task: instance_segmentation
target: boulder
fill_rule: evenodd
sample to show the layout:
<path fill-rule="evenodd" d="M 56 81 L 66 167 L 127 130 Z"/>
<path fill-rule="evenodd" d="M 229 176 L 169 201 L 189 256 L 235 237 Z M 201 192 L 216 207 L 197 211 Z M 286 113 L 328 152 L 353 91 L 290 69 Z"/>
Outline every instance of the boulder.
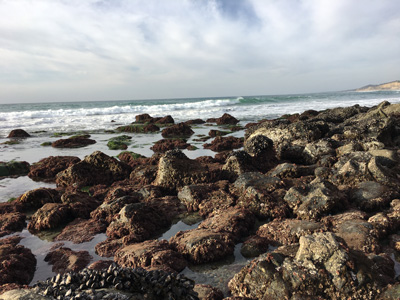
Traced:
<path fill-rule="evenodd" d="M 72 218 L 71 211 L 68 205 L 63 204 L 59 203 L 47 203 L 36 211 L 34 215 L 32 215 L 30 223 L 28 225 L 28 230 L 32 232 L 36 232 L 49 229 L 54 229 L 69 222 Z"/>
<path fill-rule="evenodd" d="M 236 203 L 240 207 L 246 208 L 252 212 L 258 217 L 263 218 L 281 218 L 287 216 L 289 212 L 288 205 L 283 201 L 283 197 L 285 190 L 282 189 L 283 182 L 279 178 L 266 176 L 257 172 L 250 172 L 239 175 L 233 186 L 232 191 L 238 198 Z"/>
<path fill-rule="evenodd" d="M 75 164 L 63 171 L 57 174 L 56 182 L 58 186 L 68 186 L 72 185 L 77 187 L 94 186 L 92 185 L 102 184 L 109 185 L 115 181 L 122 180 L 128 177 L 131 171 L 130 167 L 114 158 L 107 155 L 99 151 L 97 151 L 86 157 L 80 162 Z"/>
<path fill-rule="evenodd" d="M 253 214 L 249 211 L 242 208 L 230 207 L 223 210 L 216 211 L 213 213 L 205 220 L 201 223 L 198 228 L 202 228 L 210 230 L 214 232 L 223 233 L 229 233 L 234 237 L 236 241 L 240 241 L 240 239 L 248 235 L 248 234 L 252 229 L 255 223 L 255 218 Z"/>
<path fill-rule="evenodd" d="M 351 252 L 344 243 L 331 232 L 324 232 L 300 237 L 299 244 L 294 250 L 293 257 L 279 248 L 271 253 L 267 253 L 252 261 L 237 274 L 233 278 L 228 284 L 233 295 L 258 299 L 295 299 L 291 296 L 296 295 L 297 299 L 373 299 L 378 295 L 379 291 L 387 282 L 381 282 L 379 276 L 384 275 L 381 271 L 372 268 L 376 263 L 360 252 Z"/>
<path fill-rule="evenodd" d="M 343 205 L 343 196 L 336 186 L 327 181 L 317 178 L 310 183 L 305 185 L 292 187 L 287 192 L 284 199 L 296 215 L 302 219 L 307 220 L 315 220 L 326 214 L 331 213 Z"/>
<path fill-rule="evenodd" d="M 165 240 L 160 241 L 156 240 L 150 240 L 143 242 L 129 245 L 119 249 L 115 254 L 114 259 L 117 264 L 123 267 L 153 269 L 160 269 L 179 273 L 186 267 L 187 263 L 179 253 L 171 249 L 168 242 Z"/>
<path fill-rule="evenodd" d="M 234 238 L 228 233 L 217 233 L 207 229 L 198 228 L 186 231 L 180 231 L 175 236 L 170 239 L 170 243 L 174 249 L 182 254 L 186 259 L 195 264 L 200 264 L 210 262 L 217 261 L 229 255 L 232 255 L 234 250 Z"/>
<path fill-rule="evenodd" d="M 397 191 L 386 186 L 378 182 L 372 181 L 359 182 L 352 190 L 351 195 L 351 203 L 356 207 L 365 211 L 372 211 L 384 208 L 388 206 L 391 200 L 396 198 L 400 196 Z"/>
<path fill-rule="evenodd" d="M 135 118 L 135 122 L 138 123 L 143 123 L 150 122 L 154 119 L 149 114 L 145 113 L 145 114 L 136 115 Z"/>
<path fill-rule="evenodd" d="M 170 225 L 171 220 L 166 219 L 168 218 L 152 207 L 143 203 L 136 203 L 125 205 L 107 228 L 107 236 L 113 239 L 118 239 L 124 237 L 131 242 L 142 242 L 152 237 L 153 235 L 169 225 Z"/>
<path fill-rule="evenodd" d="M 215 122 L 216 120 L 217 125 L 236 125 L 239 121 L 234 117 L 227 113 L 224 113 L 221 117 L 216 119 Z"/>
<path fill-rule="evenodd" d="M 169 150 L 178 149 L 185 149 L 189 147 L 190 145 L 184 139 L 180 139 L 174 138 L 176 139 L 163 139 L 156 142 L 150 149 L 158 153 L 164 153 Z"/>
<path fill-rule="evenodd" d="M 15 200 L 16 204 L 20 205 L 24 210 L 38 209 L 47 203 L 58 203 L 61 201 L 59 193 L 57 190 L 48 188 L 39 188 L 27 192 L 22 195 Z"/>
<path fill-rule="evenodd" d="M 236 180 L 238 175 L 248 172 L 252 172 L 257 171 L 256 167 L 254 165 L 253 167 L 253 162 L 252 158 L 246 151 L 242 150 L 237 150 L 239 151 L 232 151 L 228 156 L 225 161 L 225 163 L 223 167 L 222 166 L 222 170 L 228 173 L 228 178 L 232 178 Z"/>
<path fill-rule="evenodd" d="M 30 169 L 30 165 L 28 162 L 22 161 L 12 161 L 8 162 L 0 162 L 0 178 L 2 177 L 15 176 L 21 176 L 26 175 L 29 173 Z"/>
<path fill-rule="evenodd" d="M 22 230 L 25 226 L 25 222 L 26 218 L 25 214 L 24 214 L 17 212 L 9 212 L 11 213 L 6 213 L 0 214 L 0 237 L 5 235 L 10 234 L 16 231 L 22 231 Z"/>
<path fill-rule="evenodd" d="M 194 288 L 194 290 L 197 294 L 199 299 L 204 300 L 220 300 L 225 299 L 222 291 L 210 285 L 200 284 L 196 284 Z"/>
<path fill-rule="evenodd" d="M 166 152 L 164 156 L 162 156 L 159 162 L 158 167 L 157 175 L 154 184 L 157 185 L 172 189 L 175 188 L 197 183 L 203 183 L 210 182 L 211 175 L 203 165 L 195 160 L 191 160 L 183 153 L 179 150 L 171 150 Z"/>
<path fill-rule="evenodd" d="M 209 149 L 215 152 L 219 152 L 236 149 L 241 148 L 243 145 L 243 140 L 244 139 L 231 136 L 226 137 L 218 136 L 210 143 L 202 145 L 205 149 Z"/>
<path fill-rule="evenodd" d="M 322 224 L 313 221 L 292 219 L 285 219 L 283 220 L 274 220 L 263 225 L 259 227 L 257 231 L 257 235 L 263 238 L 266 238 L 271 243 L 275 245 L 288 245 L 298 243 L 301 236 L 307 235 L 324 230 Z"/>
<path fill-rule="evenodd" d="M 97 208 L 101 203 L 96 199 L 83 192 L 65 192 L 61 197 L 61 201 L 63 204 L 67 204 L 70 209 L 71 214 L 73 218 L 81 218 L 86 219 L 90 218 L 90 213 Z"/>
<path fill-rule="evenodd" d="M 7 283 L 25 284 L 29 284 L 33 278 L 35 272 L 36 266 L 36 259 L 31 250 L 23 246 L 18 244 L 22 238 L 15 236 L 11 236 L 11 237 L 0 239 L 0 286 Z"/>
<path fill-rule="evenodd" d="M 11 131 L 7 137 L 10 138 L 24 138 L 31 137 L 31 135 L 24 130 L 22 129 L 15 129 Z"/>
<path fill-rule="evenodd" d="M 111 223 L 115 216 L 119 213 L 121 209 L 127 205 L 135 203 L 138 203 L 141 198 L 129 196 L 123 196 L 113 200 L 109 200 L 105 202 L 98 207 L 93 211 L 91 212 L 91 216 L 92 218 L 97 220 L 102 221 L 108 224 Z"/>
<path fill-rule="evenodd" d="M 268 251 L 270 244 L 269 240 L 266 238 L 262 237 L 258 235 L 253 235 L 244 241 L 241 247 L 240 252 L 243 256 L 247 258 L 251 258 L 256 257 Z"/>
<path fill-rule="evenodd" d="M 74 251 L 69 248 L 62 247 L 50 252 L 45 256 L 44 260 L 49 263 L 52 267 L 52 272 L 63 274 L 67 272 L 75 271 L 79 271 L 85 268 L 89 264 L 92 257 L 87 251 Z"/>
<path fill-rule="evenodd" d="M 79 136 L 71 137 L 67 139 L 60 139 L 52 143 L 51 146 L 55 148 L 76 148 L 85 147 L 89 145 L 95 144 L 96 142 L 95 140 L 88 138 L 88 135 L 82 135 L 84 136 Z"/>
<path fill-rule="evenodd" d="M 184 123 L 180 123 L 164 128 L 161 133 L 161 134 L 164 138 L 173 137 L 188 137 L 195 133 L 194 132 L 189 125 L 188 125 Z"/>
<path fill-rule="evenodd" d="M 77 157 L 73 156 L 51 156 L 41 160 L 38 162 L 33 164 L 28 175 L 31 178 L 37 179 L 54 180 L 56 176 L 59 172 L 63 171 L 74 164 L 79 162 L 81 160 Z"/>
<path fill-rule="evenodd" d="M 236 202 L 234 197 L 230 194 L 229 189 L 229 182 L 225 181 L 219 181 L 215 183 L 205 184 L 196 184 L 188 185 L 182 188 L 178 193 L 178 197 L 180 201 L 184 204 L 189 212 L 194 212 L 199 211 L 200 215 L 205 216 L 218 209 L 226 209 L 230 207 L 235 205 Z"/>
<path fill-rule="evenodd" d="M 96 235 L 100 233 L 104 233 L 107 228 L 107 224 L 100 220 L 96 220 L 92 219 L 88 220 L 80 219 L 78 218 L 68 224 L 54 239 L 54 241 L 70 241 L 76 244 L 87 242 L 91 241 L 94 237 Z"/>

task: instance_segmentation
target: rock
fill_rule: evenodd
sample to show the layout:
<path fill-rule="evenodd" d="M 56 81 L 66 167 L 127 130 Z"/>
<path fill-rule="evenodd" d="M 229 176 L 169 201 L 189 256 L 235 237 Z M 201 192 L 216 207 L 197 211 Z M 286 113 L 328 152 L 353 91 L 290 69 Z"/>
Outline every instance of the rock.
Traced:
<path fill-rule="evenodd" d="M 87 135 L 83 135 L 85 136 L 79 136 L 71 137 L 67 139 L 61 139 L 56 141 L 51 144 L 52 147 L 57 148 L 78 148 L 87 146 L 96 143 L 96 141 L 87 137 Z"/>
<path fill-rule="evenodd" d="M 113 239 L 125 237 L 128 242 L 142 242 L 152 237 L 157 232 L 171 224 L 171 220 L 168 220 L 165 215 L 161 215 L 157 210 L 150 206 L 143 203 L 135 203 L 124 206 L 108 227 L 107 230 L 107 236 Z"/>
<path fill-rule="evenodd" d="M 155 118 L 156 120 L 155 122 L 158 124 L 164 124 L 162 125 L 170 124 L 174 124 L 175 122 L 171 115 L 169 115 L 159 118 Z"/>
<path fill-rule="evenodd" d="M 285 219 L 283 220 L 274 220 L 270 222 L 259 227 L 257 231 L 257 235 L 268 240 L 275 245 L 288 245 L 298 243 L 301 236 L 312 234 L 312 233 L 324 230 L 322 224 L 313 221 L 290 219 Z"/>
<path fill-rule="evenodd" d="M 258 235 L 253 235 L 243 242 L 240 252 L 244 257 L 249 258 L 256 257 L 268 251 L 270 243 L 268 239 L 260 236 Z"/>
<path fill-rule="evenodd" d="M 50 252 L 45 256 L 44 260 L 50 264 L 53 265 L 52 270 L 53 272 L 63 274 L 67 272 L 73 271 L 77 271 L 81 270 L 87 266 L 92 258 L 90 254 L 86 251 L 74 251 L 68 248 L 62 247 Z"/>
<path fill-rule="evenodd" d="M 169 150 L 178 149 L 185 149 L 189 147 L 190 145 L 183 139 L 163 139 L 158 141 L 149 149 L 159 153 L 164 153 Z"/>
<path fill-rule="evenodd" d="M 188 137 L 192 135 L 194 133 L 190 126 L 184 123 L 179 123 L 168 127 L 164 128 L 161 133 L 161 134 L 164 138 L 173 137 Z"/>
<path fill-rule="evenodd" d="M 238 175 L 248 172 L 253 172 L 258 170 L 253 166 L 253 161 L 251 156 L 246 152 L 242 150 L 237 150 L 239 151 L 232 151 L 228 156 L 222 169 L 223 170 L 229 174 L 228 177 L 230 178 L 234 178 L 234 180 L 236 180 Z"/>
<path fill-rule="evenodd" d="M 357 184 L 351 193 L 351 201 L 354 206 L 365 211 L 372 211 L 386 207 L 387 207 L 391 200 L 399 196 L 398 192 L 380 183 L 373 181 L 365 181 Z"/>
<path fill-rule="evenodd" d="M 388 285 L 381 295 L 376 299 L 378 300 L 396 300 L 400 298 L 400 283 L 395 283 L 397 284 L 389 285 Z"/>
<path fill-rule="evenodd" d="M 253 157 L 257 157 L 263 154 L 265 154 L 273 156 L 275 155 L 273 146 L 273 142 L 271 139 L 264 135 L 259 134 L 245 140 L 244 147 L 244 151 L 245 151 L 250 155 Z"/>
<path fill-rule="evenodd" d="M 31 220 L 28 226 L 28 230 L 32 232 L 36 232 L 49 229 L 54 229 L 69 222 L 72 218 L 71 211 L 68 205 L 57 203 L 46 203 L 38 210 L 35 213 L 31 218 Z"/>
<path fill-rule="evenodd" d="M 209 131 L 208 136 L 211 137 L 223 136 L 231 132 L 227 131 L 224 131 L 212 129 L 212 130 Z"/>
<path fill-rule="evenodd" d="M 22 129 L 15 129 L 11 131 L 7 137 L 8 138 L 24 138 L 31 137 L 31 135 L 24 130 Z"/>
<path fill-rule="evenodd" d="M 234 241 L 232 236 L 227 233 L 217 233 L 207 229 L 201 229 L 199 228 L 186 231 L 181 231 L 169 240 L 172 247 L 182 254 L 186 259 L 195 264 L 217 261 L 229 255 L 232 255 L 234 250 Z"/>
<path fill-rule="evenodd" d="M 224 299 L 224 296 L 221 290 L 218 289 L 209 285 L 201 284 L 196 284 L 194 288 L 194 291 L 197 293 L 200 300 L 220 300 Z"/>
<path fill-rule="evenodd" d="M 57 174 L 56 182 L 58 186 L 68 186 L 72 185 L 78 187 L 92 186 L 98 184 L 104 184 L 109 185 L 115 181 L 122 180 L 128 177 L 131 171 L 129 166 L 99 151 L 97 151 L 86 157 L 80 162 L 75 164 L 63 171 Z"/>
<path fill-rule="evenodd" d="M 28 174 L 30 169 L 30 165 L 28 162 L 22 161 L 12 161 L 8 162 L 0 162 L 0 177 L 17 176 L 27 175 Z"/>
<path fill-rule="evenodd" d="M 238 138 L 231 136 L 226 137 L 218 136 L 209 144 L 204 144 L 203 146 L 205 149 L 209 149 L 215 152 L 218 152 L 230 150 L 241 148 L 243 145 L 243 140 L 242 138 Z"/>
<path fill-rule="evenodd" d="M 19 204 L 25 210 L 37 209 L 41 207 L 47 203 L 59 203 L 61 199 L 58 191 L 54 189 L 46 188 L 39 188 L 27 192 L 22 195 L 15 200 L 16 204 Z"/>
<path fill-rule="evenodd" d="M 112 260 L 100 260 L 92 263 L 87 267 L 88 269 L 100 271 L 109 269 L 111 265 L 111 269 L 112 267 L 112 265 L 116 263 Z"/>
<path fill-rule="evenodd" d="M 12 237 L 0 239 L 0 286 L 7 283 L 25 284 L 29 284 L 33 278 L 36 267 L 36 259 L 31 250 L 23 246 L 18 244 L 21 238 L 16 236 L 12 236 Z"/>
<path fill-rule="evenodd" d="M 189 120 L 185 122 L 184 123 L 188 125 L 192 125 L 203 124 L 205 123 L 205 121 L 201 119 L 191 119 L 193 120 Z"/>
<path fill-rule="evenodd" d="M 81 192 L 65 192 L 61 197 L 61 201 L 63 204 L 67 204 L 74 219 L 75 218 L 81 218 L 86 219 L 90 218 L 90 213 L 97 208 L 101 203 L 93 197 L 89 196 L 87 193 Z"/>
<path fill-rule="evenodd" d="M 267 175 L 271 177 L 277 177 L 282 179 L 289 178 L 298 178 L 304 176 L 308 176 L 313 174 L 315 170 L 315 167 L 311 166 L 303 166 L 295 164 L 289 163 L 283 163 L 276 166 L 276 167 L 269 171 Z"/>
<path fill-rule="evenodd" d="M 38 162 L 33 164 L 28 175 L 31 178 L 38 179 L 55 180 L 56 174 L 66 169 L 74 164 L 79 162 L 81 160 L 77 157 L 73 156 L 51 156 L 41 160 Z"/>
<path fill-rule="evenodd" d="M 229 114 L 225 113 L 221 116 L 222 117 L 216 119 L 216 120 L 217 125 L 234 125 L 238 123 L 239 121 L 234 117 Z"/>
<path fill-rule="evenodd" d="M 222 210 L 217 211 L 212 214 L 205 220 L 201 223 L 198 228 L 202 228 L 210 230 L 214 232 L 223 233 L 229 233 L 238 241 L 243 237 L 247 236 L 253 227 L 255 222 L 255 218 L 253 214 L 249 211 L 245 209 L 241 208 L 229 207 L 229 208 Z"/>
<path fill-rule="evenodd" d="M 172 250 L 170 247 L 168 242 L 164 240 L 160 241 L 156 240 L 149 240 L 144 242 L 126 246 L 117 251 L 114 257 L 115 262 L 122 267 L 152 269 L 160 269 L 179 273 L 186 267 L 187 263 L 179 253 Z"/>
<path fill-rule="evenodd" d="M 205 216 L 217 209 L 226 209 L 230 207 L 235 205 L 236 202 L 234 197 L 229 193 L 229 183 L 226 181 L 217 181 L 219 182 L 208 184 L 195 184 L 186 186 L 181 189 L 178 193 L 178 197 L 180 201 L 184 204 L 189 212 L 194 212 L 199 211 L 200 215 Z"/>
<path fill-rule="evenodd" d="M 157 174 L 154 184 L 157 185 L 169 188 L 174 188 L 197 183 L 201 183 L 210 182 L 211 175 L 203 165 L 195 160 L 190 159 L 183 153 L 179 150 L 171 150 L 166 152 L 164 156 L 162 156 L 159 162 Z"/>
<path fill-rule="evenodd" d="M 134 152 L 128 151 L 123 151 L 117 156 L 119 160 L 125 163 L 131 167 L 132 168 L 133 168 L 141 164 L 144 160 L 145 159 L 147 160 L 145 156 L 142 155 Z"/>
<path fill-rule="evenodd" d="M 143 123 L 150 122 L 154 119 L 150 115 L 145 113 L 145 114 L 136 115 L 135 118 L 135 122 L 138 123 Z"/>
<path fill-rule="evenodd" d="M 16 231 L 22 231 L 25 226 L 25 223 L 26 217 L 24 214 L 17 212 L 9 212 L 11 213 L 0 214 L 0 237 L 5 235 L 10 234 Z"/>
<path fill-rule="evenodd" d="M 289 214 L 289 209 L 287 205 L 283 200 L 283 191 L 282 186 L 283 182 L 277 177 L 269 177 L 257 172 L 247 172 L 249 173 L 244 173 L 238 176 L 238 179 L 234 182 L 232 192 L 238 197 L 237 204 L 239 206 L 247 209 L 254 213 L 257 217 L 264 218 L 282 218 Z"/>
<path fill-rule="evenodd" d="M 303 155 L 306 159 L 307 164 L 314 164 L 321 160 L 321 158 L 325 157 L 329 157 L 336 156 L 336 152 L 335 150 L 338 146 L 336 142 L 334 140 L 330 139 L 322 139 L 315 142 L 313 142 L 306 144 L 303 151 Z"/>
<path fill-rule="evenodd" d="M 96 235 L 100 233 L 104 233 L 107 228 L 107 224 L 100 220 L 96 220 L 92 219 L 88 220 L 80 219 L 78 218 L 71 222 L 55 237 L 54 241 L 70 241 L 76 244 L 87 242 L 91 241 L 94 237 Z"/>
<path fill-rule="evenodd" d="M 324 219 L 325 224 L 328 219 L 331 224 L 331 230 L 339 237 L 343 239 L 346 243 L 348 247 L 355 250 L 362 251 L 365 253 L 379 253 L 380 249 L 380 244 L 375 234 L 374 226 L 370 223 L 365 220 L 365 215 L 361 212 L 354 211 L 356 212 L 348 212 L 341 214 L 326 217 L 325 221 Z"/>
<path fill-rule="evenodd" d="M 23 300 L 47 300 L 51 299 L 29 289 L 23 289 L 19 288 L 21 289 L 14 289 L 6 292 L 0 295 L 0 300 L 12 300 L 16 299 Z"/>
<path fill-rule="evenodd" d="M 288 190 L 283 200 L 285 200 L 296 215 L 302 219 L 307 220 L 315 220 L 326 214 L 331 213 L 336 209 L 343 205 L 342 201 L 343 197 L 339 190 L 330 182 L 318 179 L 316 179 L 309 184 L 297 187 L 293 187 Z"/>
<path fill-rule="evenodd" d="M 332 177 L 332 181 L 339 184 L 343 184 L 354 185 L 360 182 L 369 181 L 374 181 L 373 177 L 370 173 L 368 169 L 368 163 L 372 157 L 371 153 L 363 152 L 351 152 L 351 153 L 343 155 L 339 158 L 338 162 L 333 166 L 332 171 L 333 175 Z"/>
<path fill-rule="evenodd" d="M 123 239 L 113 239 L 107 238 L 106 240 L 99 243 L 95 246 L 95 251 L 97 255 L 104 257 L 112 257 L 115 255 L 116 251 L 120 249 L 121 247 L 125 246 L 122 240 Z"/>
<path fill-rule="evenodd" d="M 156 126 L 158 125 L 153 124 L 149 124 L 143 127 L 143 132 L 145 133 L 149 133 L 156 132 L 160 131 L 160 127 Z"/>
<path fill-rule="evenodd" d="M 375 263 L 370 259 L 360 252 L 351 252 L 346 247 L 332 232 L 324 232 L 300 237 L 299 246 L 296 246 L 294 256 L 290 256 L 279 248 L 271 253 L 267 253 L 252 261 L 237 274 L 233 278 L 229 283 L 229 287 L 233 295 L 258 299 L 294 299 L 291 295 L 296 295 L 296 299 L 374 299 L 378 294 L 384 283 L 380 282 L 377 278 L 382 275 L 381 271 L 372 268 Z"/>
<path fill-rule="evenodd" d="M 133 138 L 131 136 L 123 135 L 121 136 L 111 137 L 107 143 L 108 148 L 111 150 L 125 150 L 127 149 L 129 144 L 130 144 L 130 140 Z"/>

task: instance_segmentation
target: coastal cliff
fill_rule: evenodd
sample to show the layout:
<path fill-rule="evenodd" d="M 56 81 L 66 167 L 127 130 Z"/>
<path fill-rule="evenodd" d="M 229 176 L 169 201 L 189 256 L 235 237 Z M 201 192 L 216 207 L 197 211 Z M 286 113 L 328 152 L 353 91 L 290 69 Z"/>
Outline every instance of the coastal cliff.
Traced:
<path fill-rule="evenodd" d="M 389 91 L 400 90 L 400 81 L 398 80 L 396 81 L 394 81 L 386 83 L 375 85 L 369 85 L 356 89 L 357 92 L 377 91 Z"/>

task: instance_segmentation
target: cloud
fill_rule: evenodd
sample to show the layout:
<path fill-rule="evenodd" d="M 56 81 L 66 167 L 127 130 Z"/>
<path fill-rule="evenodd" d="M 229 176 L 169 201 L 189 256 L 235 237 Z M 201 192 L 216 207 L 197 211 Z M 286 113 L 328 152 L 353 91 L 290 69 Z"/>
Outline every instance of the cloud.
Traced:
<path fill-rule="evenodd" d="M 365 80 L 378 82 L 398 79 L 399 52 L 400 2 L 390 0 L 372 1 L 338 0 L 334 1 L 322 0 L 274 1 L 252 0 L 235 1 L 227 0 L 171 0 L 165 1 L 145 0 L 89 0 L 85 1 L 71 0 L 20 0 L 16 1 L 0 1 L 0 56 L 0 87 L 4 93 L 0 101 L 19 100 L 85 100 L 182 97 L 242 94 L 301 92 L 357 87 Z M 325 84 L 321 78 L 330 79 Z"/>

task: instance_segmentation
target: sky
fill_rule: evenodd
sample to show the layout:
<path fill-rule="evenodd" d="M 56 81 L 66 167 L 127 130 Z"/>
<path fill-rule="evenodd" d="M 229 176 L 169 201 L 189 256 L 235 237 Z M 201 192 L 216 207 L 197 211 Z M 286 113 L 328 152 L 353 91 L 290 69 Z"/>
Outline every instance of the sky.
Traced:
<path fill-rule="evenodd" d="M 0 103 L 71 101 L 124 100 L 286 94 L 346 90 L 400 79 L 400 1 L 392 0 L 21 0 L 0 0 Z"/>

